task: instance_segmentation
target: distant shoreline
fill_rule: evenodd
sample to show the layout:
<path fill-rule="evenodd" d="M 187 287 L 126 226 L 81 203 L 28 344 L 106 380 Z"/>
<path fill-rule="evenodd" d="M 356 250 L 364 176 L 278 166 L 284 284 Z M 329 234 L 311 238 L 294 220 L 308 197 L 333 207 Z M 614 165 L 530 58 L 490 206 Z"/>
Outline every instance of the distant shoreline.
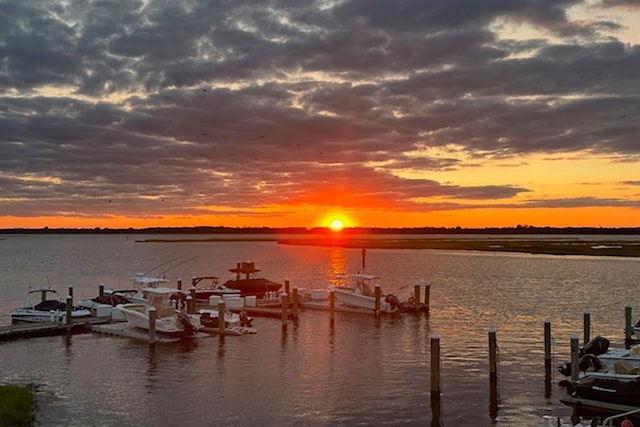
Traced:
<path fill-rule="evenodd" d="M 640 235 L 640 227 L 547 227 L 525 226 L 520 225 L 515 227 L 496 227 L 474 228 L 448 227 L 394 227 L 388 228 L 366 227 L 352 227 L 343 229 L 338 235 L 349 236 L 403 234 L 414 235 L 418 234 L 431 235 L 436 234 L 459 235 L 476 235 L 480 234 L 501 235 L 590 235 Z M 325 227 L 234 227 L 212 226 L 200 226 L 196 227 L 158 227 L 136 228 L 53 228 L 45 227 L 37 229 L 33 228 L 10 228 L 0 229 L 0 234 L 126 234 L 130 235 L 141 234 L 213 234 L 236 235 L 240 234 L 279 235 L 285 234 L 293 235 L 335 236 L 337 234 Z"/>
<path fill-rule="evenodd" d="M 431 238 L 427 239 L 413 238 L 402 239 L 394 238 L 375 238 L 371 239 L 354 237 L 340 238 L 336 237 L 300 238 L 258 238 L 254 237 L 242 238 L 204 238 L 148 239 L 136 241 L 140 243 L 194 243 L 251 242 L 276 242 L 283 245 L 290 245 L 368 249 L 420 249 L 443 250 L 464 250 L 494 252 L 511 252 L 537 254 L 636 257 L 640 257 L 640 241 L 598 240 L 552 239 L 529 239 L 525 238 L 507 239 L 494 238 L 490 239 L 463 239 Z"/>

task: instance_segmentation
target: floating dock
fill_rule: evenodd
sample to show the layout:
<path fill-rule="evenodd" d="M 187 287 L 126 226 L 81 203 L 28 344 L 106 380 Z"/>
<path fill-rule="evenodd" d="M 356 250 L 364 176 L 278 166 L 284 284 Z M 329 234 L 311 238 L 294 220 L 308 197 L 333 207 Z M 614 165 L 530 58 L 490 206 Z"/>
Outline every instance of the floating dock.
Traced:
<path fill-rule="evenodd" d="M 49 322 L 45 323 L 14 323 L 0 327 L 0 340 L 41 336 L 62 335 L 68 333 L 77 333 L 86 332 L 91 325 L 102 324 L 109 322 L 111 318 L 99 318 L 93 317 L 84 319 L 75 319 L 71 325 L 64 323 Z"/>

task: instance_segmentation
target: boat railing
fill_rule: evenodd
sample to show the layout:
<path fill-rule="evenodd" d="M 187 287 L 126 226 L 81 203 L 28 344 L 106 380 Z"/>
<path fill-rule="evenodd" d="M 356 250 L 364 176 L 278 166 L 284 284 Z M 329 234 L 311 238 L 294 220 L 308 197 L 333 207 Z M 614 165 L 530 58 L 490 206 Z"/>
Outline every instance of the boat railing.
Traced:
<path fill-rule="evenodd" d="M 605 419 L 602 424 L 604 426 L 614 426 L 614 421 L 615 421 L 626 416 L 632 415 L 640 413 L 640 408 L 637 409 L 618 414 L 610 416 Z"/>

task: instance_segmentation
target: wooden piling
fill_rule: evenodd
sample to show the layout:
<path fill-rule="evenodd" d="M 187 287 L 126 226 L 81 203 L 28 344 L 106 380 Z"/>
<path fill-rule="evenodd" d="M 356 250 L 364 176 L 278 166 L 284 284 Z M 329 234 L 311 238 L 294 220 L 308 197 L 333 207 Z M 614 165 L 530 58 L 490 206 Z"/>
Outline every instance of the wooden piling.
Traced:
<path fill-rule="evenodd" d="M 74 295 L 73 292 L 73 287 L 71 286 L 69 287 L 68 288 L 68 295 L 71 296 L 72 299 Z"/>
<path fill-rule="evenodd" d="M 225 304 L 224 300 L 221 299 L 218 304 L 218 320 L 219 332 L 222 337 L 224 334 L 225 329 L 226 325 L 225 318 Z"/>
<path fill-rule="evenodd" d="M 544 322 L 544 360 L 545 370 L 551 370 L 551 323 L 549 319 L 545 319 Z"/>
<path fill-rule="evenodd" d="M 551 354 L 551 323 L 549 319 L 544 319 L 544 355 L 545 377 L 545 398 L 551 398 L 552 385 Z"/>
<path fill-rule="evenodd" d="M 154 344 L 156 340 L 156 324 L 157 312 L 155 307 L 150 307 L 148 311 L 149 321 L 149 343 Z"/>
<path fill-rule="evenodd" d="M 335 294 L 333 290 L 330 290 L 329 295 L 329 313 L 330 323 L 332 324 L 334 323 L 335 315 Z"/>
<path fill-rule="evenodd" d="M 288 294 L 283 292 L 280 296 L 281 302 L 281 316 L 282 328 L 285 329 L 287 328 L 288 314 Z"/>
<path fill-rule="evenodd" d="M 441 386 L 440 363 L 440 339 L 438 335 L 434 334 L 431 337 L 431 399 L 439 398 L 441 393 Z"/>
<path fill-rule="evenodd" d="M 584 310 L 583 319 L 583 345 L 586 345 L 590 340 L 590 311 L 587 309 Z"/>
<path fill-rule="evenodd" d="M 415 285 L 414 288 L 414 307 L 418 307 L 420 304 L 421 298 L 420 285 Z"/>
<path fill-rule="evenodd" d="M 631 345 L 631 337 L 633 333 L 632 318 L 632 307 L 628 303 L 625 307 L 625 347 L 628 349 Z"/>
<path fill-rule="evenodd" d="M 70 329 L 72 325 L 72 313 L 73 301 L 73 297 L 69 295 L 66 299 L 66 322 L 67 330 L 71 330 Z"/>
<path fill-rule="evenodd" d="M 292 304 L 293 316 L 296 320 L 297 319 L 299 315 L 299 311 L 298 292 L 298 288 L 294 287 L 292 291 Z"/>
<path fill-rule="evenodd" d="M 182 290 L 182 281 L 183 280 L 179 279 L 177 281 L 177 288 L 178 290 Z M 195 285 L 196 284 L 192 285 L 195 286 Z"/>
<path fill-rule="evenodd" d="M 100 285 L 99 286 L 99 292 L 98 292 L 100 297 L 102 297 L 104 294 L 104 285 L 102 284 Z"/>
<path fill-rule="evenodd" d="M 571 380 L 573 381 L 577 380 L 579 371 L 579 346 L 578 337 L 575 333 L 570 336 L 571 360 Z"/>
<path fill-rule="evenodd" d="M 375 315 L 377 319 L 380 316 L 381 310 L 381 286 L 379 285 L 375 285 L 374 289 L 375 301 Z"/>
<path fill-rule="evenodd" d="M 284 280 L 284 284 L 285 292 L 287 295 L 290 295 L 290 284 L 289 280 Z"/>
<path fill-rule="evenodd" d="M 489 346 L 489 367 L 490 379 L 492 382 L 495 381 L 497 382 L 497 348 L 496 331 L 495 327 L 490 327 L 488 332 Z"/>
<path fill-rule="evenodd" d="M 429 313 L 429 309 L 430 291 L 430 285 L 428 284 L 426 285 L 425 286 L 425 297 L 424 301 L 426 313 L 428 314 Z"/>
<path fill-rule="evenodd" d="M 195 314 L 196 312 L 196 302 L 195 298 L 191 295 L 190 295 L 186 297 L 186 309 L 188 314 Z"/>

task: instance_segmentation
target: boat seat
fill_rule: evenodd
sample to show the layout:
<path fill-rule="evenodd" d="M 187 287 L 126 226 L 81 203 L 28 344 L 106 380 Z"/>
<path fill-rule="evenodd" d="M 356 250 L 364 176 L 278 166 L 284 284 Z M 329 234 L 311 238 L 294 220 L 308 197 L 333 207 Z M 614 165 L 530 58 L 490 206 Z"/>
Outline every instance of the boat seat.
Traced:
<path fill-rule="evenodd" d="M 636 367 L 633 367 L 630 363 L 625 360 L 621 360 L 616 362 L 615 363 L 614 367 L 616 375 L 617 374 L 632 374 L 630 375 L 640 374 L 640 368 Z"/>
<path fill-rule="evenodd" d="M 170 307 L 160 307 L 155 309 L 157 309 L 157 318 L 170 317 L 175 316 L 176 312 L 174 308 Z"/>

